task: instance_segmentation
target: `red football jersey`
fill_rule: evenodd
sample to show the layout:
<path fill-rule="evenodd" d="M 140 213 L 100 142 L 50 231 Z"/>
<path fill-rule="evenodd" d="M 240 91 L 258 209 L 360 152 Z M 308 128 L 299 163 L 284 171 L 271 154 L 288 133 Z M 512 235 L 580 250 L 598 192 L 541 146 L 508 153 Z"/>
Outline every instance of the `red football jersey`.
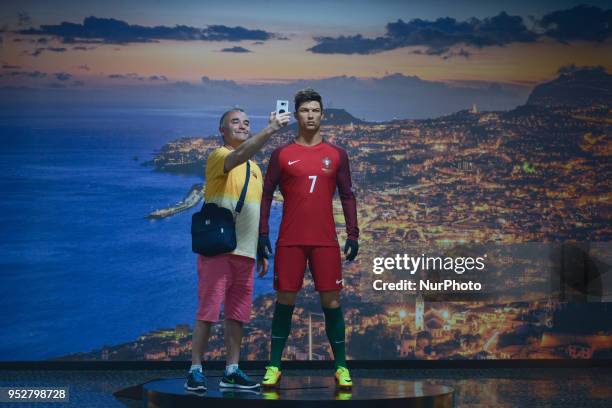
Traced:
<path fill-rule="evenodd" d="M 268 222 L 273 194 L 278 184 L 284 199 L 282 218 L 277 245 L 282 246 L 299 245 L 334 246 L 338 245 L 332 207 L 333 196 L 337 187 L 345 218 L 348 238 L 356 240 L 359 234 L 357 224 L 356 201 L 352 189 L 348 155 L 344 149 L 324 141 L 314 146 L 305 146 L 293 142 L 277 148 L 272 153 L 265 177 L 262 198 L 260 220 L 260 233 L 265 234 L 269 232 Z"/>

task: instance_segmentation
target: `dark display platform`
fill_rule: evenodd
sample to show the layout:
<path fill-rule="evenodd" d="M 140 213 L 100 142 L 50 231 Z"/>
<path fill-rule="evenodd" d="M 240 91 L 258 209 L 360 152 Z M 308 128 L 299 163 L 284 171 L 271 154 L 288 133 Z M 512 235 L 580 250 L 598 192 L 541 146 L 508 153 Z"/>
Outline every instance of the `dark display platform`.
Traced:
<path fill-rule="evenodd" d="M 219 390 L 218 379 L 209 378 L 209 389 L 205 392 L 192 392 L 184 388 L 185 378 L 156 380 L 142 385 L 144 406 L 151 408 L 174 407 L 208 407 L 239 408 L 272 407 L 310 408 L 319 407 L 383 407 L 387 408 L 398 407 L 427 407 L 444 408 L 453 406 L 453 388 L 436 385 L 423 381 L 392 380 L 379 378 L 353 378 L 353 387 L 351 391 L 337 390 L 332 376 L 283 376 L 280 389 L 276 390 L 261 389 L 256 391 L 228 390 Z"/>

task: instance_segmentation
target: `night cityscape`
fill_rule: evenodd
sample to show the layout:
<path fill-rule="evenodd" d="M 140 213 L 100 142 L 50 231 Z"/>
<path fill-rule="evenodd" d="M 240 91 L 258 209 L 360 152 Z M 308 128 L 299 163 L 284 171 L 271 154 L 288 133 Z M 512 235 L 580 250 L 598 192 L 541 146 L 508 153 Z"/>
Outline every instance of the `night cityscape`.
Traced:
<path fill-rule="evenodd" d="M 321 130 L 327 140 L 348 150 L 354 187 L 358 202 L 361 251 L 357 260 L 344 266 L 345 287 L 342 300 L 347 326 L 348 358 L 357 359 L 582 359 L 611 358 L 612 336 L 608 322 L 612 321 L 611 293 L 604 280 L 612 258 L 609 242 L 612 231 L 612 174 L 611 103 L 596 97 L 579 100 L 572 106 L 556 102 L 550 83 L 535 89 L 527 103 L 512 110 L 480 112 L 476 105 L 450 115 L 424 120 L 397 120 L 379 123 L 367 123 L 340 109 L 329 109 Z M 371 290 L 371 259 L 409 250 L 458 254 L 475 250 L 487 252 L 489 261 L 485 279 L 488 296 L 455 300 L 428 294 L 378 294 Z M 191 352 L 191 332 L 188 323 L 144 334 L 130 343 L 105 347 L 101 350 L 64 356 L 61 360 L 188 360 Z M 330 360 L 330 351 L 316 292 L 308 276 L 294 312 L 293 327 L 283 358 L 293 360 Z M 151 162 L 158 170 L 202 173 L 208 153 L 219 145 L 217 138 L 183 138 L 165 145 Z M 267 360 L 274 298 L 273 292 L 255 298 L 251 323 L 245 327 L 242 358 L 248 360 Z M 560 87 L 587 81 L 610 81 L 609 73 L 594 71 L 564 75 L 552 82 Z M 255 158 L 265 168 L 272 149 L 294 138 L 295 128 L 275 135 Z M 221 325 L 215 326 L 206 358 L 223 359 L 224 351 Z M 340 202 L 336 199 L 334 205 L 338 235 L 343 241 L 344 223 Z M 569 267 L 578 255 L 589 262 L 579 270 Z"/>

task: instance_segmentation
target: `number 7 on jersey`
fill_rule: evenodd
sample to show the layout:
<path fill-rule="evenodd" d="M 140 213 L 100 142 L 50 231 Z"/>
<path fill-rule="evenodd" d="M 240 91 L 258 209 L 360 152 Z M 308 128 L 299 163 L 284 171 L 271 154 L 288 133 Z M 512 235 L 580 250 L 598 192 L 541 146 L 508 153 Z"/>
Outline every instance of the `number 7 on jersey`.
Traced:
<path fill-rule="evenodd" d="M 315 175 L 307 177 L 312 180 L 312 182 L 309 193 L 313 193 L 313 192 L 315 185 L 317 177 L 318 176 Z"/>

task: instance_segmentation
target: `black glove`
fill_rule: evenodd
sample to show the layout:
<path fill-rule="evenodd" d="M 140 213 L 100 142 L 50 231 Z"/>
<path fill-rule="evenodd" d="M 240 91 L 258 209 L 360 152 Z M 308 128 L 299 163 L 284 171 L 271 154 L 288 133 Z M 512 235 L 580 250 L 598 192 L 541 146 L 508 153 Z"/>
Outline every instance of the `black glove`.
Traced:
<path fill-rule="evenodd" d="M 272 249 L 269 237 L 267 234 L 260 234 L 259 237 L 257 250 L 257 254 L 258 258 L 262 259 L 265 258 L 267 259 L 271 254 L 272 256 Z"/>
<path fill-rule="evenodd" d="M 353 261 L 356 257 L 358 253 L 359 247 L 358 241 L 356 240 L 351 239 L 347 239 L 346 244 L 345 242 L 344 252 L 346 256 L 346 260 L 349 261 Z"/>

